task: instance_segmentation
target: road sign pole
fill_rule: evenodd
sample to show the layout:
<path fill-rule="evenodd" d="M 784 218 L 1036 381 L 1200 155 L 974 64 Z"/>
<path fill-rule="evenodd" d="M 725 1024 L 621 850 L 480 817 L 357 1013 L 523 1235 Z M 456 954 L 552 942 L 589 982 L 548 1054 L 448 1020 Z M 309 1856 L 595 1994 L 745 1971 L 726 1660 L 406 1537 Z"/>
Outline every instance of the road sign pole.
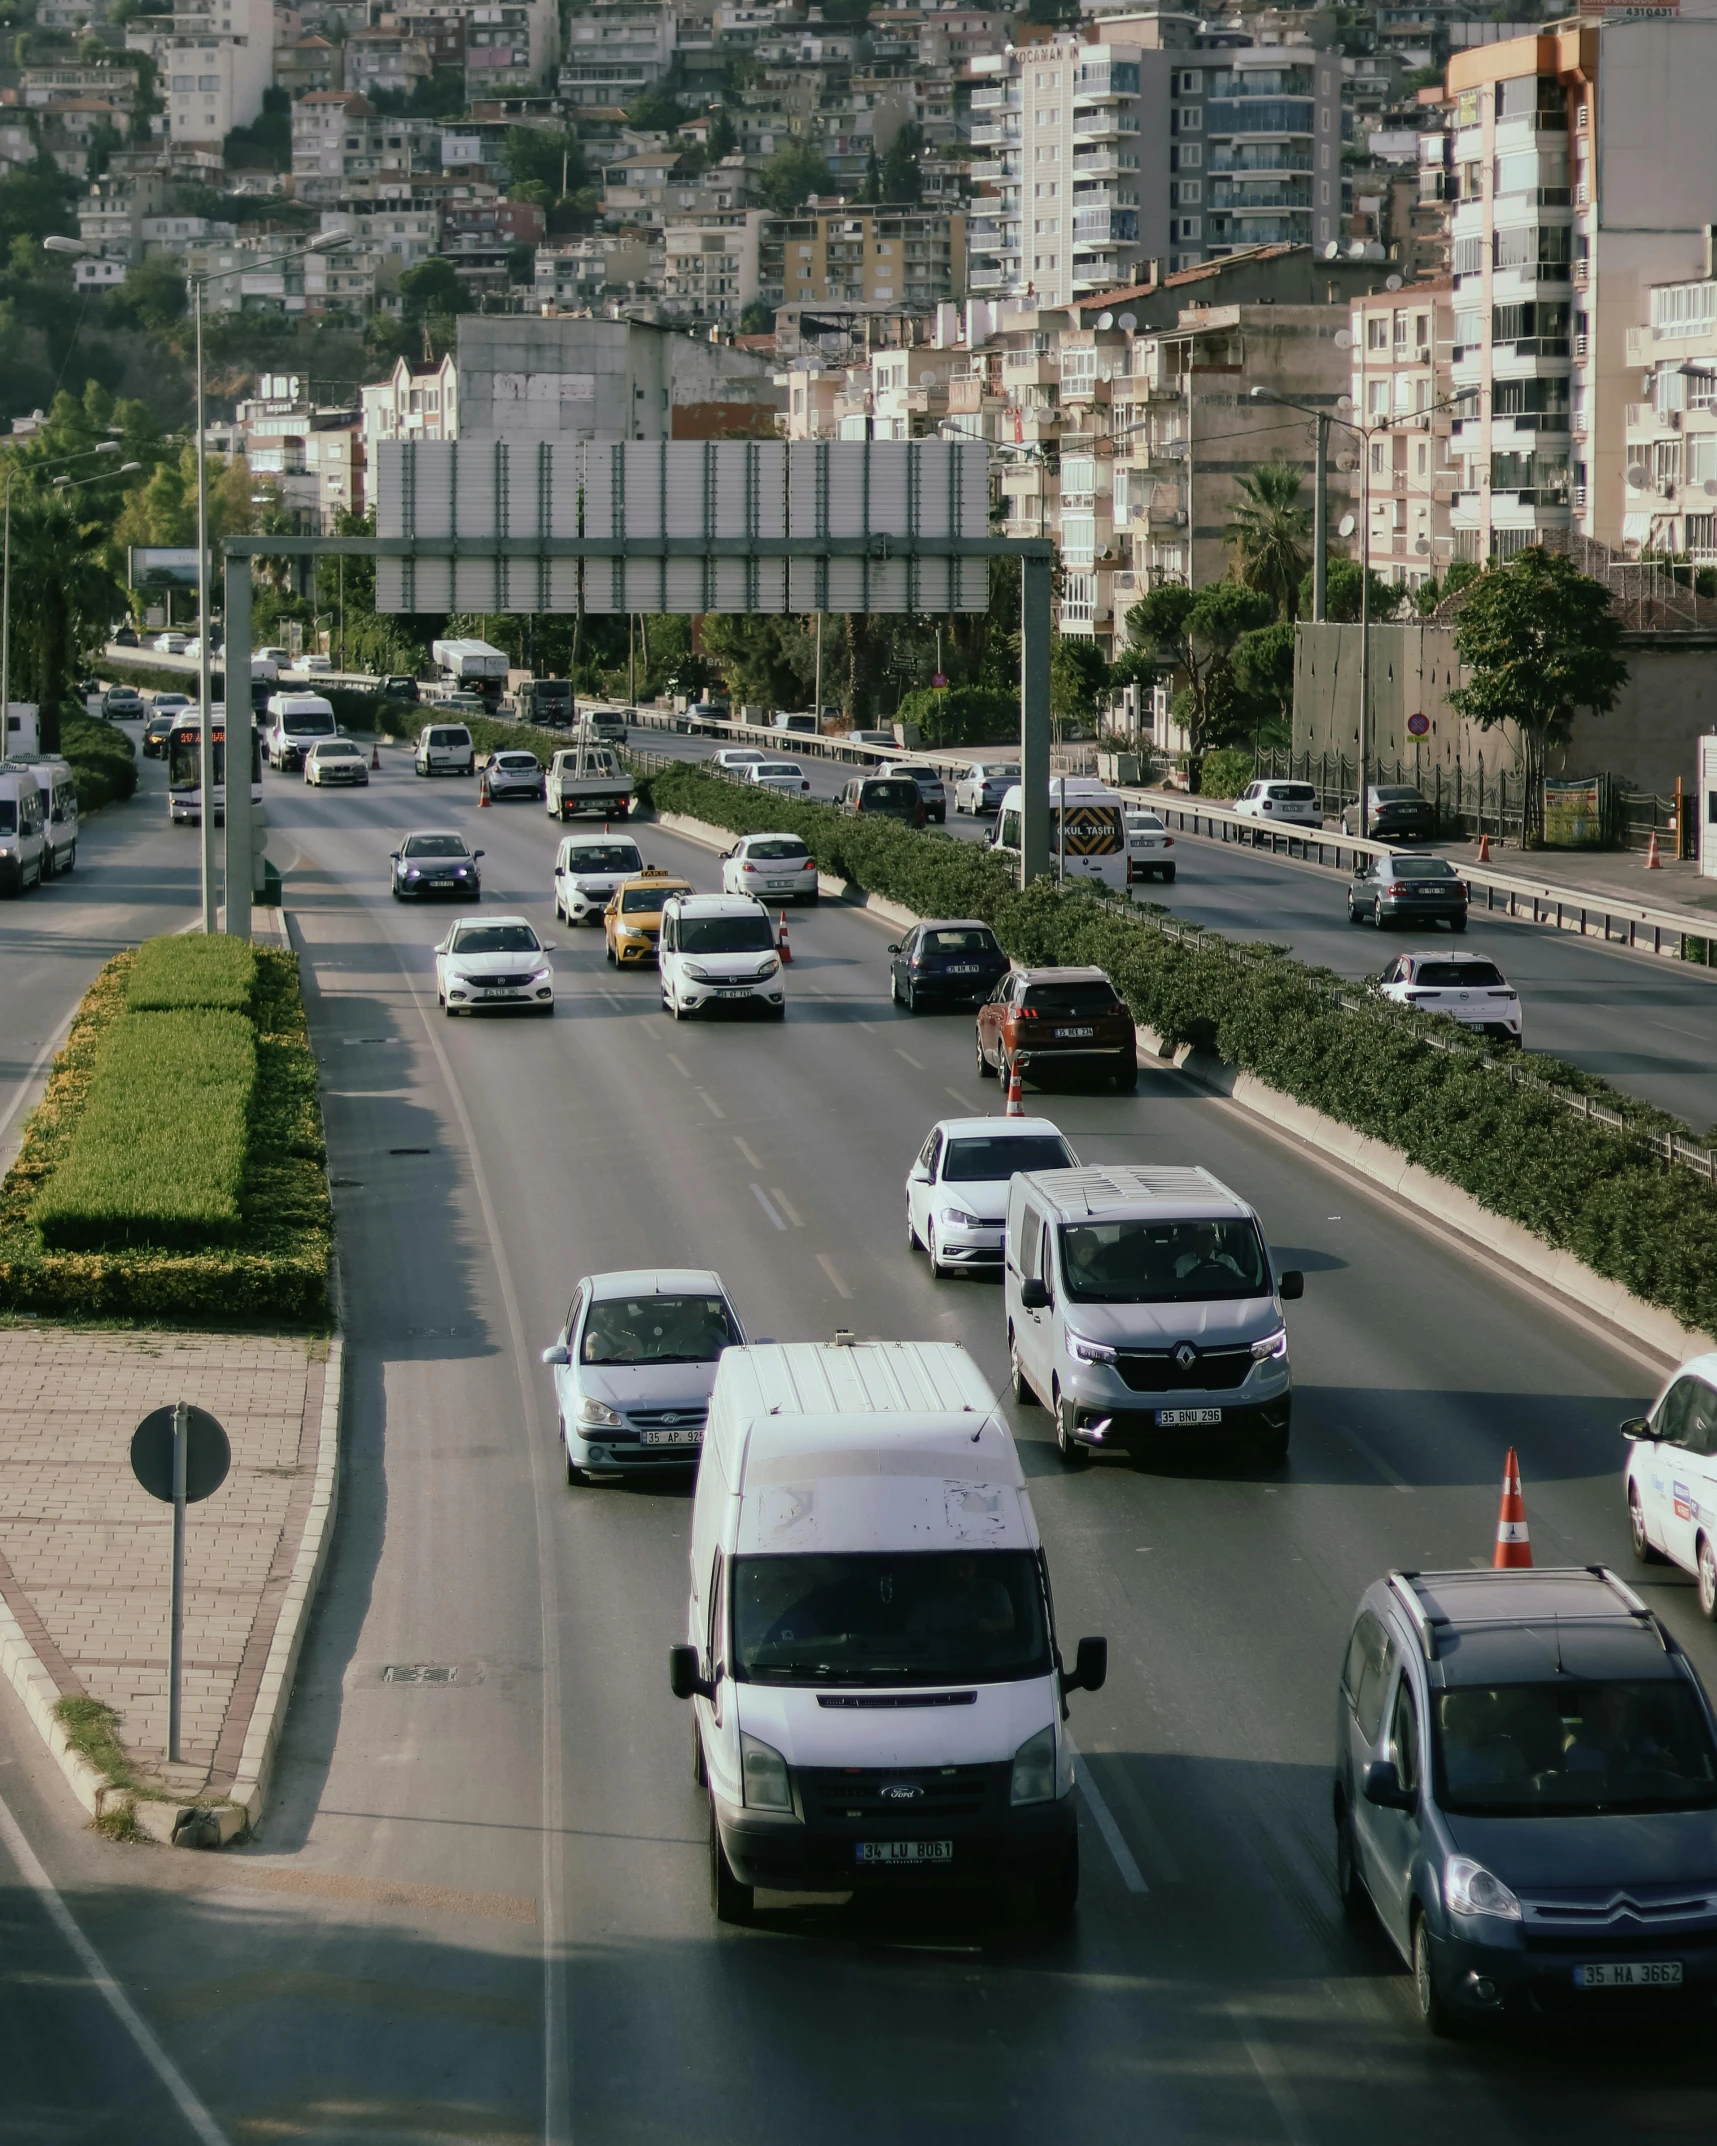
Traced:
<path fill-rule="evenodd" d="M 1049 773 L 1052 562 L 1048 556 L 1022 558 L 1021 743 L 1022 828 L 1021 833 L 1021 886 L 1045 875 L 1049 868 Z"/>
<path fill-rule="evenodd" d="M 173 1529 L 169 1679 L 168 1762 L 180 1763 L 183 1601 L 187 1463 L 189 1436 L 186 1405 L 181 1402 L 175 1406 L 173 1429 Z"/>

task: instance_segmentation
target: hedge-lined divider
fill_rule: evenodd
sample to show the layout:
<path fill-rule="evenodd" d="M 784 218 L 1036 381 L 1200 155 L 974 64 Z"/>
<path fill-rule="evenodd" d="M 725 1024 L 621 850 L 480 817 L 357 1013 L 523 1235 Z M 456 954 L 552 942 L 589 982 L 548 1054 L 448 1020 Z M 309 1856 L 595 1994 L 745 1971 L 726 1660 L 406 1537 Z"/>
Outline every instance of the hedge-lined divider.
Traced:
<path fill-rule="evenodd" d="M 1042 964 L 1098 964 L 1166 1046 L 1201 1045 L 1296 1100 L 1404 1152 L 1410 1160 L 1693 1327 L 1717 1332 L 1717 1191 L 1692 1170 L 1670 1165 L 1648 1142 L 1674 1125 L 1665 1113 L 1557 1060 L 1533 1058 L 1530 1081 L 1488 1058 L 1484 1044 L 1449 1020 L 1427 1021 L 1380 999 L 1364 999 L 1332 972 L 1297 963 L 1276 947 L 1242 947 L 1089 887 L 1062 889 L 1046 879 L 1021 892 L 1001 863 L 978 846 L 840 814 L 829 806 L 761 794 L 688 764 L 642 775 L 638 788 L 651 804 L 741 833 L 777 828 L 804 836 L 824 870 L 925 916 L 973 916 L 990 921 L 1013 959 Z M 1616 1127 L 1572 1113 L 1561 1096 L 1586 1095 L 1621 1121 Z"/>
<path fill-rule="evenodd" d="M 146 940 L 137 950 L 126 980 L 126 1004 L 131 1012 L 163 1011 L 202 1008 L 247 1014 L 251 1009 L 257 976 L 256 953 L 251 943 L 221 934 L 185 934 Z"/>

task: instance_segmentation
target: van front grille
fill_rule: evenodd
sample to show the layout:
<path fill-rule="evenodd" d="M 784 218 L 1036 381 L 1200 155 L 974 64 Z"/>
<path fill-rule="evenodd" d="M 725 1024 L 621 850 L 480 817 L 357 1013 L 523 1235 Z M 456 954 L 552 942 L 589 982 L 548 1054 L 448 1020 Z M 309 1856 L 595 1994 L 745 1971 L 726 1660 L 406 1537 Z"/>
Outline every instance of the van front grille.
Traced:
<path fill-rule="evenodd" d="M 1253 1361 L 1249 1345 L 1236 1349 L 1200 1351 L 1192 1365 L 1182 1368 L 1171 1352 L 1120 1352 L 1115 1366 L 1126 1385 L 1133 1391 L 1152 1393 L 1199 1390 L 1222 1391 L 1238 1388 L 1250 1372 Z"/>
<path fill-rule="evenodd" d="M 1010 1769 L 993 1765 L 968 1765 L 930 1769 L 803 1769 L 796 1772 L 807 1820 L 911 1827 L 913 1831 L 947 1821 L 979 1817 L 998 1778 Z"/>

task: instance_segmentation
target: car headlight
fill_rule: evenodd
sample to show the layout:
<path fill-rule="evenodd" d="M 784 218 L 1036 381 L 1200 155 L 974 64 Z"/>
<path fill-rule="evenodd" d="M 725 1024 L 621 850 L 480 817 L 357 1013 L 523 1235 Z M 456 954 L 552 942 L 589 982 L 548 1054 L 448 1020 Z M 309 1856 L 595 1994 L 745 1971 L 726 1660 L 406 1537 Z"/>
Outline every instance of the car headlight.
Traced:
<path fill-rule="evenodd" d="M 405 877 L 409 880 L 415 880 L 421 876 L 418 868 L 414 867 L 408 867 L 405 873 Z"/>
<path fill-rule="evenodd" d="M 590 1396 L 580 1397 L 575 1414 L 575 1421 L 582 1428 L 600 1428 L 607 1429 L 624 1427 L 624 1418 L 612 1407 Z"/>
<path fill-rule="evenodd" d="M 460 864 L 455 867 L 455 876 L 462 877 L 468 875 L 471 867 L 465 864 Z"/>
<path fill-rule="evenodd" d="M 761 964 L 757 972 L 757 980 L 764 980 L 778 971 L 780 964 L 777 958 L 772 957 Z"/>
<path fill-rule="evenodd" d="M 984 1226 L 981 1218 L 956 1207 L 942 1209 L 940 1218 L 946 1223 L 957 1227 L 970 1228 L 979 1228 Z"/>
<path fill-rule="evenodd" d="M 1067 1339 L 1070 1352 L 1076 1359 L 1092 1363 L 1112 1363 L 1116 1361 L 1116 1352 L 1113 1347 L 1069 1333 Z"/>
<path fill-rule="evenodd" d="M 684 962 L 682 972 L 686 978 L 701 982 L 707 982 L 710 978 L 708 972 L 698 965 L 690 962 Z"/>
<path fill-rule="evenodd" d="M 529 979 L 530 983 L 535 984 L 550 981 L 552 977 L 552 971 L 549 966 L 545 965 L 533 972 Z"/>
<path fill-rule="evenodd" d="M 1261 1362 L 1273 1358 L 1285 1358 L 1287 1351 L 1287 1337 L 1285 1328 L 1279 1328 L 1275 1332 L 1251 1343 L 1251 1354 L 1254 1362 Z"/>
<path fill-rule="evenodd" d="M 786 1761 L 777 1750 L 742 1730 L 740 1738 L 744 1804 L 747 1808 L 791 1813 L 793 1807 L 791 1790 Z"/>
<path fill-rule="evenodd" d="M 1486 1915 L 1512 1921 L 1521 1920 L 1521 1906 L 1513 1892 L 1483 1866 L 1469 1857 L 1457 1855 L 1450 1859 L 1445 1872 L 1446 1903 L 1452 1912 L 1473 1915 Z"/>
<path fill-rule="evenodd" d="M 1056 1748 L 1054 1727 L 1050 1725 L 1035 1734 L 1018 1749 L 1013 1760 L 1009 1802 L 1016 1806 L 1053 1800 L 1056 1792 Z"/>

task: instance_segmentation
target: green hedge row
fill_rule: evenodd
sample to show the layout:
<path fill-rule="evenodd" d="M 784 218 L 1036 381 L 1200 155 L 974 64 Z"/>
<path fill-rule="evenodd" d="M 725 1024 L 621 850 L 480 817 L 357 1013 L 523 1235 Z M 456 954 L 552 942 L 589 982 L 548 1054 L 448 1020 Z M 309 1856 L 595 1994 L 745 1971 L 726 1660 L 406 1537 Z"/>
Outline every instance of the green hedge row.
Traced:
<path fill-rule="evenodd" d="M 131 1012 L 169 1011 L 199 1008 L 248 1014 L 252 1007 L 257 978 L 256 950 L 250 942 L 221 935 L 181 934 L 145 940 L 137 950 L 126 980 L 126 1005 Z"/>
<path fill-rule="evenodd" d="M 128 800 L 138 787 L 138 772 L 135 751 L 128 736 L 114 724 L 84 714 L 68 713 L 62 716 L 60 749 L 73 768 L 80 816 L 113 802 Z"/>
<path fill-rule="evenodd" d="M 195 1013 L 137 1015 L 130 1011 L 127 991 L 140 955 L 125 953 L 106 965 L 86 995 L 0 1193 L 0 1310 L 175 1327 L 325 1326 L 330 1314 L 329 1278 L 332 1236 L 315 1062 L 310 1050 L 294 955 L 257 947 L 247 1027 L 255 1056 L 246 1145 L 230 1242 L 197 1248 L 158 1243 L 65 1251 L 45 1243 L 32 1211 L 72 1152 L 92 1100 L 105 1053 L 117 1031 L 130 1023 L 207 1019 Z M 204 1134 L 201 1119 L 184 1108 L 186 1090 L 178 1088 L 176 1154 L 187 1162 Z M 114 1130 L 120 1143 L 139 1137 L 141 1125 L 134 1116 Z M 207 944 L 190 935 L 169 942 L 190 949 Z"/>
<path fill-rule="evenodd" d="M 1627 1121 L 1620 1132 L 1573 1113 L 1555 1095 L 1515 1077 L 1510 1065 L 1488 1063 L 1483 1044 L 1449 1021 L 1427 1023 L 1381 999 L 1354 1004 L 1351 985 L 1269 948 L 1242 948 L 1213 935 L 1162 929 L 1153 913 L 1089 888 L 1062 890 L 1044 880 L 1022 893 L 984 851 L 894 826 L 843 818 L 830 807 L 765 797 L 688 765 L 647 776 L 639 784 L 654 805 L 743 833 L 774 825 L 805 836 L 823 868 L 924 915 L 984 917 L 1016 960 L 1103 966 L 1134 1011 L 1171 1046 L 1197 1044 L 1310 1107 L 1403 1151 L 1417 1164 L 1693 1327 L 1717 1332 L 1717 1191 L 1686 1168 L 1671 1166 L 1642 1136 L 1671 1128 L 1667 1115 L 1557 1061 L 1533 1058 L 1533 1081 L 1586 1094 Z"/>

